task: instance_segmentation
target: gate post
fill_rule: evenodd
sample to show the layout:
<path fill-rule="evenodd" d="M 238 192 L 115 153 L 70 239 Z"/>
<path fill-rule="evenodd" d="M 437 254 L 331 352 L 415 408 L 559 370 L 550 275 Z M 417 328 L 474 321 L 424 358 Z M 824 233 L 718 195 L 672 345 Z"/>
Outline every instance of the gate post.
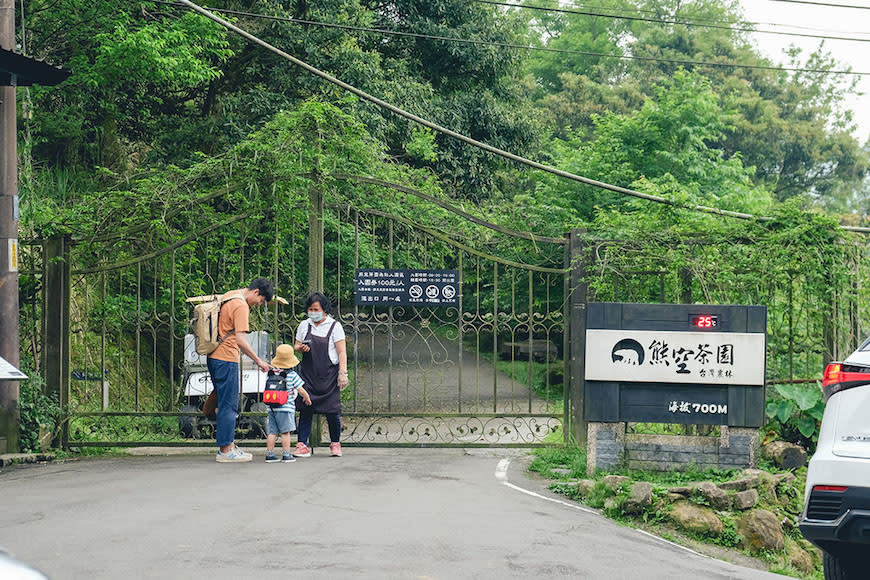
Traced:
<path fill-rule="evenodd" d="M 323 292 L 324 274 L 324 202 L 319 180 L 315 176 L 315 181 L 309 189 L 309 254 L 308 258 L 309 288 L 309 293 L 318 292 Z M 313 447 L 319 446 L 322 439 L 321 435 L 322 423 L 320 415 L 314 415 L 309 444 Z"/>
<path fill-rule="evenodd" d="M 692 293 L 692 272 L 690 268 L 685 267 L 680 270 L 680 303 L 685 304 L 690 304 L 693 302 Z"/>
<path fill-rule="evenodd" d="M 12 82 L 4 82 L 0 90 L 0 185 L 0 320 L 2 324 L 0 331 L 0 358 L 4 358 L 17 369 L 20 363 L 19 321 L 18 226 L 18 186 L 16 116 L 17 111 L 14 72 Z M 19 452 L 19 425 L 20 421 L 19 404 L 19 381 L 0 381 L 0 453 Z M 15 45 L 15 1 L 3 0 L 0 4 L 0 43 L 5 50 L 12 50 Z M 13 65 L 13 69 L 24 65 Z"/>
<path fill-rule="evenodd" d="M 70 344 L 69 324 L 70 308 L 70 249 L 68 237 L 55 236 L 44 241 L 44 251 L 43 322 L 42 326 L 43 336 L 42 365 L 44 374 L 46 395 L 56 394 L 61 408 L 60 429 L 60 443 L 65 449 L 68 445 L 69 431 Z"/>
<path fill-rule="evenodd" d="M 581 236 L 586 229 L 572 228 L 569 233 L 566 248 L 566 262 L 571 271 L 568 275 L 569 285 L 566 302 L 568 309 L 566 320 L 567 325 L 568 347 L 566 354 L 567 367 L 566 371 L 566 415 L 570 422 L 570 434 L 577 445 L 585 445 L 587 436 L 587 423 L 584 418 L 585 362 L 585 341 L 586 309 L 588 286 L 585 275 L 586 267 Z"/>
<path fill-rule="evenodd" d="M 309 261 L 308 265 L 309 279 L 309 292 L 322 292 L 324 281 L 324 202 L 319 180 L 315 180 L 314 184 L 309 188 Z"/>

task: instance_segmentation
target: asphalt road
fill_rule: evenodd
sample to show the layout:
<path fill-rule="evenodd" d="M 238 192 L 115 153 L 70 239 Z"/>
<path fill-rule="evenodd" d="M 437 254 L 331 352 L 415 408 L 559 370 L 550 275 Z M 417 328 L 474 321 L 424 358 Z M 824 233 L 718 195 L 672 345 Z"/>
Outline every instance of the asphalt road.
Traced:
<path fill-rule="evenodd" d="M 496 372 L 492 363 L 477 354 L 473 336 L 466 336 L 461 354 L 458 341 L 445 339 L 428 328 L 422 330 L 418 323 L 396 323 L 393 327 L 392 365 L 387 354 L 390 350 L 387 337 L 382 333 L 371 334 L 365 327 L 360 332 L 355 366 L 351 357 L 351 366 L 354 371 L 356 407 L 360 412 L 376 412 L 390 410 L 394 412 L 466 412 L 541 413 L 547 411 L 547 402 L 529 390 L 528 382 L 519 382 L 500 372 Z M 347 410 L 353 408 L 354 402 L 345 402 L 343 407 Z M 554 392 L 549 403 L 562 398 Z M 561 363 L 552 363 L 552 370 L 559 370 Z M 350 326 L 345 326 L 346 333 L 351 331 Z"/>
<path fill-rule="evenodd" d="M 346 448 L 344 458 L 332 458 L 323 453 L 289 464 L 264 464 L 261 449 L 248 464 L 216 464 L 211 454 L 93 459 L 36 466 L 18 466 L 0 471 L 0 544 L 21 560 L 34 564 L 54 579 L 174 579 L 369 578 L 386 579 L 609 578 L 654 580 L 782 578 L 701 556 L 562 501 L 525 475 L 523 453 L 516 450 L 404 449 Z"/>

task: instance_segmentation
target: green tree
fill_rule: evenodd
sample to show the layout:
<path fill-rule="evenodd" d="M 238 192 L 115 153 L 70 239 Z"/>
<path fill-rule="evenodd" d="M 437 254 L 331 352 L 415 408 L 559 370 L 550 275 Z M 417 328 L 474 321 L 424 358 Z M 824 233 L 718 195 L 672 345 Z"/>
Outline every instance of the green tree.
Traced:
<path fill-rule="evenodd" d="M 691 70 L 707 78 L 718 96 L 720 108 L 734 112 L 729 129 L 707 145 L 721 149 L 728 159 L 738 154 L 747 166 L 755 167 L 754 182 L 768 186 L 780 200 L 803 194 L 829 205 L 839 205 L 833 198 L 847 196 L 859 188 L 868 168 L 867 154 L 850 133 L 850 115 L 840 107 L 842 96 L 851 90 L 854 78 L 818 73 L 802 73 L 726 66 L 698 65 Z M 774 65 L 760 56 L 747 33 L 736 29 L 746 27 L 737 2 L 662 0 L 636 0 L 621 8 L 620 14 L 644 16 L 623 22 L 624 29 L 612 23 L 609 34 L 620 50 L 609 50 L 613 54 L 624 54 L 630 58 L 611 68 L 609 77 L 596 76 L 580 66 L 577 71 L 560 67 L 561 55 L 542 54 L 531 60 L 537 70 L 563 70 L 557 83 L 552 82 L 552 73 L 538 75 L 539 91 L 546 91 L 538 102 L 551 113 L 561 137 L 566 137 L 565 127 L 581 128 L 588 139 L 596 132 L 592 118 L 609 111 L 621 115 L 640 109 L 660 84 L 676 73 L 683 60 L 727 65 L 731 63 L 764 66 Z M 549 40 L 546 46 L 561 46 L 565 39 L 577 39 L 576 49 L 591 50 L 583 41 L 586 30 L 596 30 L 590 16 L 570 15 L 561 19 L 561 26 Z M 826 70 L 841 68 L 821 49 L 805 57 L 793 50 L 789 58 L 793 67 Z"/>
<path fill-rule="evenodd" d="M 68 166 L 123 168 L 129 159 L 135 163 L 190 165 L 199 153 L 217 155 L 265 124 L 277 113 L 315 96 L 333 100 L 345 96 L 340 90 L 272 53 L 235 36 L 227 36 L 221 28 L 184 8 L 149 2 L 89 2 L 66 0 L 54 3 L 39 0 L 27 25 L 32 53 L 71 68 L 74 76 L 62 87 L 37 91 L 34 154 L 37 159 L 56 159 Z M 525 100 L 523 90 L 515 81 L 524 53 L 493 44 L 520 42 L 526 33 L 521 21 L 494 7 L 462 0 L 373 2 L 335 0 L 313 3 L 300 0 L 226 0 L 213 3 L 212 8 L 232 10 L 239 25 L 272 44 L 341 79 L 411 111 L 479 139 L 520 153 L 533 154 L 545 131 L 532 104 Z M 446 176 L 459 195 L 480 199 L 492 194 L 497 173 L 506 167 L 500 160 L 437 134 L 432 155 L 408 156 L 407 161 Z M 417 139 L 414 125 L 361 100 L 352 107 L 375 138 L 385 143 L 391 156 L 404 159 Z M 419 37 L 401 36 L 336 27 L 377 28 L 412 32 Z M 467 44 L 438 38 L 453 37 L 473 41 Z M 70 19 L 88 26 L 70 25 Z"/>
<path fill-rule="evenodd" d="M 638 112 L 627 115 L 608 114 L 595 118 L 595 138 L 589 142 L 579 131 L 567 140 L 557 139 L 552 142 L 549 152 L 558 167 L 607 182 L 663 196 L 676 202 L 702 204 L 739 211 L 765 212 L 770 204 L 770 194 L 752 182 L 753 169 L 744 166 L 739 155 L 728 157 L 714 146 L 730 128 L 735 113 L 720 108 L 718 96 L 703 75 L 678 70 L 673 77 L 657 89 L 655 98 L 650 98 Z M 603 208 L 620 208 L 634 212 L 650 203 L 588 186 L 569 182 L 549 175 L 541 178 L 532 205 L 550 206 L 556 204 L 569 208 L 577 221 L 590 221 Z"/>
<path fill-rule="evenodd" d="M 26 21 L 27 45 L 33 55 L 68 69 L 74 74 L 59 87 L 33 89 L 34 111 L 34 155 L 66 166 L 95 165 L 118 169 L 125 168 L 138 143 L 147 146 L 162 126 L 154 120 L 169 110 L 181 115 L 208 83 L 222 74 L 219 65 L 231 55 L 225 33 L 195 13 L 169 14 L 158 3 L 146 2 L 63 0 L 54 2 L 35 0 L 29 6 L 31 16 Z"/>

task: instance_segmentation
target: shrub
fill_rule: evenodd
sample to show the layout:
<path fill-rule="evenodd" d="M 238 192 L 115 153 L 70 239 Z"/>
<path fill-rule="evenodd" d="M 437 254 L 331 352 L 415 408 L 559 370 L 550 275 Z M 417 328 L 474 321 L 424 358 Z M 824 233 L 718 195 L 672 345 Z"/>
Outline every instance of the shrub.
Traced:
<path fill-rule="evenodd" d="M 39 435 L 41 427 L 47 428 L 53 432 L 57 426 L 60 415 L 60 408 L 56 394 L 48 395 L 44 393 L 45 383 L 41 376 L 29 369 L 25 372 L 30 378 L 20 383 L 19 400 L 20 419 L 19 424 L 19 434 L 20 448 L 22 452 L 34 452 L 40 450 Z"/>

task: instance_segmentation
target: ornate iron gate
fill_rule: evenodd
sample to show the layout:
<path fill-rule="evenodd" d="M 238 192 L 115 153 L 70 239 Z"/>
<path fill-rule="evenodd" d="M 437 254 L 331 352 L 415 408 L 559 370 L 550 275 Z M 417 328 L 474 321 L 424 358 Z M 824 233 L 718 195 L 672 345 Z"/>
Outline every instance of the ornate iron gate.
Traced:
<path fill-rule="evenodd" d="M 403 217 L 348 208 L 337 208 L 338 215 L 353 225 L 353 269 L 339 267 L 338 272 L 352 272 L 359 268 L 429 268 L 459 270 L 459 307 L 426 308 L 358 306 L 352 302 L 352 276 L 338 280 L 340 319 L 348 331 L 355 388 L 344 408 L 347 441 L 376 444 L 473 444 L 526 445 L 543 443 L 562 424 L 565 410 L 565 326 L 564 321 L 565 269 L 530 265 L 495 256 Z M 387 249 L 384 256 L 361 259 L 360 239 L 363 234 L 384 242 L 374 244 Z M 563 259 L 562 245 L 558 246 L 559 259 Z"/>
<path fill-rule="evenodd" d="M 312 288 L 325 288 L 347 333 L 353 388 L 344 392 L 344 442 L 369 445 L 539 445 L 571 438 L 581 443 L 585 436 L 577 379 L 583 375 L 582 336 L 585 297 L 602 300 L 690 302 L 697 295 L 717 302 L 738 292 L 742 302 L 767 304 L 773 314 L 768 349 L 777 370 L 771 380 L 812 375 L 823 361 L 853 348 L 861 334 L 857 276 L 815 301 L 794 298 L 799 276 L 774 284 L 760 270 L 728 270 L 729 294 L 714 295 L 686 269 L 634 251 L 626 252 L 624 242 L 592 239 L 575 230 L 564 239 L 545 238 L 496 226 L 419 192 L 373 179 L 344 177 L 380 190 L 398 190 L 422 200 L 399 217 L 368 207 L 351 206 L 339 196 L 326 208 L 319 192 L 311 190 L 309 208 L 290 214 L 296 222 L 285 237 L 264 222 L 245 223 L 240 215 L 155 250 L 132 235 L 76 242 L 63 237 L 21 243 L 22 341 L 50 393 L 58 393 L 64 416 L 62 441 L 65 446 L 104 445 L 192 445 L 210 438 L 210 427 L 195 407 L 202 400 L 187 388 L 197 367 L 185 358 L 185 334 L 190 313 L 184 297 L 237 288 L 257 276 L 270 278 L 290 304 L 257 312 L 252 327 L 265 330 L 261 347 L 271 352 L 278 342 L 289 342 L 303 314 L 304 299 Z M 460 271 L 460 306 L 449 308 L 384 308 L 355 306 L 353 296 L 355 268 L 448 268 Z M 240 437 L 259 437 L 262 414 L 255 391 L 246 401 Z M 436 203 L 453 221 L 429 218 L 425 224 L 417 217 Z M 709 251 L 751 252 L 751 246 L 729 245 Z M 858 271 L 863 259 L 855 247 L 853 268 Z"/>
<path fill-rule="evenodd" d="M 62 439 L 64 446 L 199 445 L 212 434 L 197 408 L 203 397 L 191 396 L 188 382 L 199 369 L 184 348 L 189 310 L 184 298 L 241 287 L 254 277 L 270 278 L 288 303 L 252 313 L 252 329 L 261 330 L 260 349 L 269 354 L 279 342 L 291 342 L 310 289 L 325 288 L 346 331 L 352 387 L 343 393 L 343 442 L 366 445 L 404 445 L 523 446 L 560 443 L 569 435 L 558 430 L 568 424 L 566 347 L 568 343 L 566 316 L 570 279 L 564 241 L 505 230 L 476 218 L 463 239 L 405 217 L 341 204 L 323 208 L 323 200 L 313 196 L 308 220 L 300 220 L 287 240 L 259 222 L 248 224 L 240 215 L 157 250 L 141 252 L 141 241 L 132 236 L 99 240 L 100 252 L 94 253 L 94 245 L 57 237 L 32 247 L 31 276 L 39 283 L 33 299 L 43 303 L 40 361 L 49 391 L 59 392 L 64 415 Z M 378 308 L 353 305 L 354 269 L 377 267 L 451 268 L 460 271 L 460 306 L 449 308 Z M 259 438 L 264 409 L 254 392 L 244 402 L 239 438 Z M 227 247 L 227 231 L 235 232 L 233 247 Z"/>

